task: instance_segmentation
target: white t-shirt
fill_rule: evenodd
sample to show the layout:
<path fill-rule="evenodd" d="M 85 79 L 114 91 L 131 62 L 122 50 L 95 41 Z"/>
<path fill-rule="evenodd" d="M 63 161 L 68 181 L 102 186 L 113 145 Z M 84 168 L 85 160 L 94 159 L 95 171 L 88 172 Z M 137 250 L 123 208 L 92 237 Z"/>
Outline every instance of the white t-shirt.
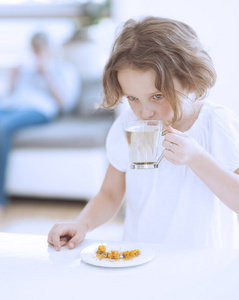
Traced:
<path fill-rule="evenodd" d="M 128 110 L 117 118 L 107 137 L 107 151 L 109 162 L 118 170 L 126 173 L 126 215 L 124 233 L 124 239 L 130 241 L 139 241 L 153 243 L 164 243 L 168 245 L 183 246 L 192 246 L 239 247 L 239 233 L 237 215 L 213 194 L 211 190 L 193 173 L 189 167 L 184 165 L 178 166 L 169 162 L 164 158 L 161 162 L 158 169 L 130 169 L 130 165 L 127 144 L 122 127 L 122 120 L 137 119 L 132 111 Z M 202 146 L 225 168 L 233 172 L 239 168 L 239 119 L 233 112 L 226 108 L 206 101 L 203 105 L 197 119 L 190 129 L 184 133 L 194 138 Z"/>
<path fill-rule="evenodd" d="M 21 68 L 18 81 L 13 93 L 9 96 L 0 100 L 0 109 L 29 110 L 35 110 L 50 118 L 56 116 L 59 110 L 59 107 L 56 99 L 53 98 L 49 90 L 45 80 L 41 74 L 37 73 L 33 67 L 30 65 Z M 53 62 L 50 68 L 50 74 L 54 81 L 54 84 L 58 89 L 62 96 L 63 101 L 63 111 L 66 112 L 70 111 L 74 106 L 80 91 L 80 81 L 78 73 L 72 65 L 66 62 L 62 62 Z"/>

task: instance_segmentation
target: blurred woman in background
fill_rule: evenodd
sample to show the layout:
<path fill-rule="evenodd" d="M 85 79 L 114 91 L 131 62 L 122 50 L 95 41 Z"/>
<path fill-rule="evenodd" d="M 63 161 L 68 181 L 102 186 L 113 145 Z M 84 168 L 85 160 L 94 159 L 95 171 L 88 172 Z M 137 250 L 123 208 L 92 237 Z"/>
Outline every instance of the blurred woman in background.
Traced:
<path fill-rule="evenodd" d="M 11 148 L 11 142 L 14 134 L 20 130 L 29 126 L 44 124 L 54 120 L 57 116 L 70 110 L 74 105 L 79 93 L 79 79 L 76 71 L 73 66 L 65 62 L 55 60 L 53 56 L 48 36 L 45 33 L 39 32 L 33 35 L 31 39 L 31 47 L 34 59 L 32 63 L 26 66 L 14 69 L 11 80 L 9 92 L 8 96 L 0 100 L 0 219 L 2 213 L 8 202 L 5 190 L 5 181 L 7 164 L 9 152 Z"/>

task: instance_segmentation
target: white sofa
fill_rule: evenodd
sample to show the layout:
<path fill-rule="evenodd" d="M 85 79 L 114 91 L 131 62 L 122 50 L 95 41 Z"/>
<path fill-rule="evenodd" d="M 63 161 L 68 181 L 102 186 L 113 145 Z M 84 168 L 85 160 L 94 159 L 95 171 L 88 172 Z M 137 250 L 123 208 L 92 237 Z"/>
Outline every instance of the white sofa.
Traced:
<path fill-rule="evenodd" d="M 82 81 L 82 92 L 77 106 L 71 114 L 61 117 L 52 123 L 44 125 L 31 127 L 23 130 L 15 136 L 7 170 L 7 180 L 6 187 L 8 195 L 13 196 L 54 198 L 58 199 L 87 200 L 96 194 L 100 187 L 108 164 L 105 152 L 105 142 L 108 131 L 115 118 L 115 111 L 107 111 L 102 109 L 96 110 L 94 108 L 95 103 L 99 102 L 99 98 L 101 94 L 101 78 L 96 79 Z"/>

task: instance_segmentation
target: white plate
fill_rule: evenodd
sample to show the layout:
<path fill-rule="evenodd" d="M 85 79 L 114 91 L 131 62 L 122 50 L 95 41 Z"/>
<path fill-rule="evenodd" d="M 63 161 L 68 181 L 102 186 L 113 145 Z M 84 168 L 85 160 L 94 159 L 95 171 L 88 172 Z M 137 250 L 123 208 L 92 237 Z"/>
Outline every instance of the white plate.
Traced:
<path fill-rule="evenodd" d="M 130 267 L 140 265 L 148 262 L 153 259 L 155 255 L 155 251 L 148 246 L 144 246 L 134 243 L 115 243 L 111 242 L 113 243 L 95 243 L 85 248 L 81 251 L 81 259 L 85 262 L 92 265 L 103 267 L 119 268 L 126 267 Z M 133 250 L 138 249 L 141 251 L 141 255 L 130 260 L 122 260 L 124 259 L 116 260 L 104 259 L 100 260 L 100 259 L 96 257 L 96 252 L 98 248 L 99 245 L 105 245 L 106 247 L 106 251 L 110 252 L 112 250 L 117 250 L 120 252 Z"/>

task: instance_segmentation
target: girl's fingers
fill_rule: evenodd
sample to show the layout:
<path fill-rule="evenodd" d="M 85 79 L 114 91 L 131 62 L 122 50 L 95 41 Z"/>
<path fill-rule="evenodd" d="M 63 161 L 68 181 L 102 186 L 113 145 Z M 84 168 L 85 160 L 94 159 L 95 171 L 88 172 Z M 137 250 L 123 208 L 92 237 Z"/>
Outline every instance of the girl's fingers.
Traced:
<path fill-rule="evenodd" d="M 168 126 L 167 128 L 167 132 L 170 134 L 171 133 L 176 134 L 182 136 L 186 136 L 184 133 L 171 127 L 172 126 Z"/>
<path fill-rule="evenodd" d="M 172 151 L 170 151 L 166 149 L 164 151 L 164 157 L 170 162 L 176 165 L 177 165 L 181 164 L 176 160 L 175 160 L 174 156 L 174 152 Z"/>
<path fill-rule="evenodd" d="M 57 235 L 53 236 L 52 238 L 48 239 L 48 242 L 55 247 L 56 251 L 60 251 L 61 248 L 60 237 L 59 235 L 55 236 Z"/>
<path fill-rule="evenodd" d="M 65 241 L 66 242 L 71 239 L 71 236 L 69 235 L 64 235 L 66 236 L 61 236 L 60 239 L 61 241 Z"/>
<path fill-rule="evenodd" d="M 174 144 L 178 145 L 177 146 L 185 144 L 185 142 L 188 142 L 189 137 L 187 135 L 183 134 L 184 135 L 180 135 L 173 133 L 167 133 L 165 137 L 165 138 L 164 142 L 170 143 L 171 141 Z M 166 146 L 165 143 L 163 143 L 164 148 Z"/>
<path fill-rule="evenodd" d="M 168 126 L 167 131 L 168 131 L 166 135 L 165 134 L 165 139 L 172 142 L 177 144 L 177 142 L 179 142 L 183 138 L 187 138 L 188 136 L 183 132 L 179 131 L 175 129 L 170 126 Z"/>
<path fill-rule="evenodd" d="M 70 249 L 72 249 L 76 247 L 85 237 L 87 230 L 87 226 L 83 227 L 83 229 L 78 226 L 76 222 L 74 223 L 65 223 L 60 224 L 60 223 L 53 226 L 53 227 L 49 233 L 48 238 L 48 243 L 54 246 L 57 251 L 60 251 L 61 247 L 66 245 L 68 243 Z"/>
<path fill-rule="evenodd" d="M 173 143 L 168 141 L 165 141 L 164 146 L 166 151 L 169 151 L 174 152 L 175 150 L 176 144 Z"/>
<path fill-rule="evenodd" d="M 71 237 L 69 237 L 69 232 L 68 228 L 64 228 L 64 226 L 59 225 L 55 225 L 51 230 L 48 236 L 48 243 L 54 246 L 57 251 L 60 251 L 61 247 L 61 241 L 66 243 Z"/>
<path fill-rule="evenodd" d="M 165 149 L 165 150 L 173 152 L 177 151 L 178 145 L 178 144 L 169 140 L 165 139 L 162 144 Z"/>
<path fill-rule="evenodd" d="M 70 249 L 72 249 L 76 247 L 85 237 L 85 234 L 80 233 L 76 235 L 69 240 L 68 245 Z"/>
<path fill-rule="evenodd" d="M 60 240 L 60 243 L 61 247 L 66 245 L 67 243 L 68 242 L 64 240 Z"/>

